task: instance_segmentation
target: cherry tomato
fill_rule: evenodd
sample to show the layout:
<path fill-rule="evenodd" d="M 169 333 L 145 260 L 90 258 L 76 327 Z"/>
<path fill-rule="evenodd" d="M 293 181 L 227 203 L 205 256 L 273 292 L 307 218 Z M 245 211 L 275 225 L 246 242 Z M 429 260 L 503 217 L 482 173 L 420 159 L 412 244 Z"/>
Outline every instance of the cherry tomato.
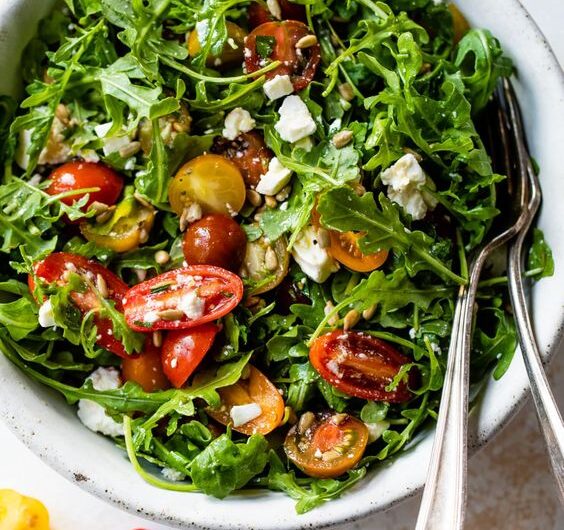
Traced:
<path fill-rule="evenodd" d="M 316 338 L 310 349 L 310 361 L 323 378 L 339 390 L 349 395 L 367 400 L 384 401 L 395 403 L 407 402 L 413 396 L 405 382 L 401 381 L 395 389 L 387 392 L 386 388 L 397 374 L 402 366 L 411 361 L 386 342 L 361 332 L 336 330 Z M 410 384 L 414 385 L 414 375 L 410 375 Z"/>
<path fill-rule="evenodd" d="M 241 425 L 231 427 L 236 431 L 249 435 L 259 433 L 264 435 L 269 433 L 279 426 L 283 418 L 285 405 L 281 395 L 269 379 L 255 367 L 249 365 L 248 377 L 242 378 L 235 384 L 218 390 L 222 404 L 219 409 L 207 409 L 208 414 L 214 419 L 225 426 L 234 423 L 230 414 L 232 407 L 255 403 L 260 407 L 261 413 L 258 417 Z"/>
<path fill-rule="evenodd" d="M 237 306 L 243 296 L 243 284 L 238 276 L 222 268 L 204 265 L 199 265 L 172 270 L 136 285 L 127 292 L 123 300 L 125 318 L 129 327 L 136 331 L 145 332 L 160 330 L 174 330 L 192 328 L 215 320 L 227 314 Z"/>
<path fill-rule="evenodd" d="M 186 231 L 183 238 L 183 251 L 187 265 L 212 265 L 232 271 L 238 271 L 244 258 L 247 241 L 245 233 L 237 222 L 230 217 L 219 214 L 209 214 L 191 225 Z"/>
<path fill-rule="evenodd" d="M 146 341 L 144 350 L 142 354 L 135 358 L 125 358 L 122 362 L 121 370 L 123 378 L 127 381 L 133 381 L 139 384 L 145 392 L 154 392 L 159 390 L 163 390 L 169 387 L 168 379 L 165 375 L 161 361 L 161 350 L 152 344 L 152 338 L 148 337 Z"/>
<path fill-rule="evenodd" d="M 125 252 L 135 249 L 142 243 L 146 241 L 155 219 L 155 210 L 150 206 L 142 204 L 136 200 L 132 195 L 121 201 L 108 220 L 100 223 L 95 220 L 88 221 L 81 223 L 80 229 L 84 237 L 98 246 L 119 252 Z"/>
<path fill-rule="evenodd" d="M 296 49 L 296 43 L 305 36 L 313 35 L 308 27 L 304 23 L 292 20 L 279 22 L 267 22 L 257 27 L 250 33 L 245 42 L 245 64 L 247 72 L 255 72 L 264 66 L 267 60 L 279 60 L 283 63 L 277 68 L 265 74 L 269 79 L 279 75 L 290 75 L 295 90 L 299 91 L 307 87 L 314 77 L 320 61 L 320 47 L 318 43 L 306 48 Z M 265 47 L 257 45 L 257 37 L 260 41 L 265 38 L 275 38 L 272 51 L 268 57 L 262 57 L 259 53 Z"/>
<path fill-rule="evenodd" d="M 235 164 L 224 157 L 214 154 L 204 154 L 191 160 L 180 168 L 169 186 L 169 201 L 172 208 L 178 215 L 182 214 L 184 208 L 193 202 L 199 203 L 204 213 L 218 213 L 228 215 L 238 213 L 245 203 L 246 193 L 245 184 L 241 173 Z"/>
<path fill-rule="evenodd" d="M 0 529 L 5 530 L 49 530 L 49 514 L 45 506 L 38 500 L 34 498 L 22 495 L 11 489 L 0 489 Z"/>
<path fill-rule="evenodd" d="M 228 41 L 224 44 L 223 49 L 219 57 L 210 54 L 206 59 L 206 63 L 208 67 L 220 68 L 222 66 L 232 66 L 238 64 L 240 65 L 243 60 L 243 55 L 246 33 L 240 26 L 227 20 L 226 25 L 228 36 Z M 195 57 L 201 50 L 201 45 L 199 39 L 197 30 L 195 29 L 189 33 L 188 42 L 188 50 L 191 57 Z"/>
<path fill-rule="evenodd" d="M 330 253 L 335 259 L 350 269 L 359 272 L 369 272 L 378 268 L 384 264 L 388 256 L 388 250 L 383 250 L 373 254 L 365 254 L 360 250 L 358 241 L 363 235 L 355 232 L 342 232 L 331 230 L 330 235 L 331 242 Z"/>
<path fill-rule="evenodd" d="M 123 189 L 123 179 L 117 172 L 101 163 L 79 161 L 67 163 L 55 169 L 50 176 L 50 184 L 46 190 L 50 195 L 54 195 L 89 188 L 99 188 L 99 191 L 89 192 L 89 198 L 84 209 L 85 211 L 92 202 L 98 202 L 110 205 L 115 204 Z M 61 201 L 70 206 L 86 194 L 83 193 L 62 198 Z"/>
<path fill-rule="evenodd" d="M 100 307 L 100 297 L 104 294 L 98 289 L 101 283 L 105 284 L 107 292 L 107 298 L 115 303 L 115 308 L 119 311 L 123 310 L 122 300 L 128 290 L 127 284 L 102 265 L 77 254 L 58 252 L 50 255 L 45 259 L 34 264 L 34 272 L 36 277 L 48 284 L 55 283 L 62 285 L 66 284 L 65 276 L 68 272 L 78 274 L 86 280 L 89 286 L 84 293 L 75 292 L 71 293 L 71 298 L 74 303 L 83 314 Z M 114 335 L 111 319 L 107 318 L 100 318 L 95 315 L 94 322 L 97 328 L 98 337 L 96 343 L 103 348 L 123 358 L 129 357 L 123 345 Z M 34 291 L 35 285 L 34 278 L 30 275 L 28 279 L 30 291 Z"/>
<path fill-rule="evenodd" d="M 211 150 L 214 153 L 221 154 L 230 160 L 237 166 L 241 173 L 247 187 L 255 187 L 259 182 L 261 178 L 268 170 L 270 161 L 273 157 L 273 153 L 266 145 L 261 135 L 255 131 L 242 134 L 232 141 L 220 136 L 215 138 Z"/>
<path fill-rule="evenodd" d="M 368 442 L 369 434 L 366 424 L 347 414 L 327 412 L 314 413 L 308 412 L 301 416 L 300 421 L 290 429 L 284 443 L 284 449 L 289 459 L 307 475 L 318 478 L 332 478 L 341 475 L 355 466 L 362 457 Z"/>
<path fill-rule="evenodd" d="M 255 2 L 250 5 L 248 11 L 249 25 L 252 29 L 266 22 L 274 21 L 275 19 L 269 10 L 257 2 Z M 290 2 L 289 0 L 278 0 L 283 20 L 295 20 L 303 22 L 306 22 L 306 14 L 304 6 Z"/>
<path fill-rule="evenodd" d="M 219 330 L 215 324 L 210 323 L 186 330 L 169 332 L 164 340 L 162 352 L 162 365 L 167 378 L 176 388 L 181 388 L 196 369 L 213 344 L 215 337 Z"/>

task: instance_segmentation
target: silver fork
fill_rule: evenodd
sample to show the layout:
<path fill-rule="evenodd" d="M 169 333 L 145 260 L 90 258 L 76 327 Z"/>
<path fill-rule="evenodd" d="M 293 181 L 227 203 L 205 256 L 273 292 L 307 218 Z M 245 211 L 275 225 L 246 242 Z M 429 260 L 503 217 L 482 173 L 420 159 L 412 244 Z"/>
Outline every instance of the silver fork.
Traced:
<path fill-rule="evenodd" d="M 444 384 L 430 463 L 416 526 L 416 530 L 458 530 L 463 528 L 466 504 L 468 403 L 469 387 L 469 363 L 475 300 L 480 276 L 485 262 L 491 253 L 517 235 L 525 227 L 528 217 L 526 210 L 529 199 L 528 177 L 525 153 L 520 152 L 517 167 L 517 179 L 509 178 L 510 183 L 515 185 L 512 199 L 513 219 L 477 250 L 470 264 L 468 284 L 460 288 L 456 305 Z M 504 165 L 509 172 L 515 161 L 512 155 L 518 142 L 514 129 L 508 127 L 505 111 L 498 107 L 495 118 L 500 140 L 503 148 Z M 499 86 L 495 96 L 498 102 L 503 101 L 504 94 Z"/>
<path fill-rule="evenodd" d="M 510 245 L 508 259 L 508 271 L 509 287 L 515 319 L 518 330 L 521 349 L 530 384 L 533 399 L 560 496 L 560 501 L 564 506 L 564 424 L 548 382 L 544 371 L 529 312 L 523 284 L 523 260 L 522 251 L 525 238 L 538 211 L 541 201 L 541 192 L 539 180 L 531 165 L 530 158 L 527 154 L 519 108 L 513 89 L 509 81 L 504 80 L 504 89 L 511 121 L 519 137 L 518 149 L 523 151 L 531 189 L 531 196 L 526 210 L 527 218 L 524 228 Z"/>

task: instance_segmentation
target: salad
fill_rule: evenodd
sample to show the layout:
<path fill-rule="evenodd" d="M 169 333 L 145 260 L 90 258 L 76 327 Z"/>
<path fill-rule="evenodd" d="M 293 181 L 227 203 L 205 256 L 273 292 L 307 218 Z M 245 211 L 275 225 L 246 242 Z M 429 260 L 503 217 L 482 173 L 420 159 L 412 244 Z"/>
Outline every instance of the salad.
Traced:
<path fill-rule="evenodd" d="M 242 488 L 266 488 L 287 493 L 302 513 L 338 496 L 363 478 L 369 468 L 405 449 L 437 416 L 457 288 L 467 281 L 467 256 L 484 240 L 497 213 L 496 188 L 505 178 L 494 171 L 476 126 L 500 77 L 512 74 L 512 66 L 489 31 L 470 28 L 454 6 L 431 0 L 142 0 L 65 0 L 43 21 L 21 60 L 27 96 L 20 102 L 1 97 L 0 154 L 4 175 L 0 190 L 0 293 L 0 351 L 30 377 L 61 393 L 87 428 L 114 439 L 143 479 L 157 487 L 224 497 Z M 517 343 L 502 268 L 493 262 L 480 286 L 471 364 L 476 389 L 491 375 L 499 379 L 510 364 Z M 526 273 L 535 280 L 552 273 L 552 256 L 541 232 L 536 230 Z"/>

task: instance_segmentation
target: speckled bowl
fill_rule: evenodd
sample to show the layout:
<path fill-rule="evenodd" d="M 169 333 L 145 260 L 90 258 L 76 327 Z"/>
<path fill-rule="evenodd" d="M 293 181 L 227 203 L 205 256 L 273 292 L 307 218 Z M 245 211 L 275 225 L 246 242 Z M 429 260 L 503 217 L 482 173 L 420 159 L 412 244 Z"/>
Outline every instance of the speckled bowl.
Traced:
<path fill-rule="evenodd" d="M 60 396 L 30 380 L 0 355 L 0 413 L 5 422 L 26 445 L 52 467 L 82 488 L 124 509 L 157 521 L 184 528 L 211 528 L 283 530 L 330 527 L 388 508 L 420 490 L 424 481 L 432 443 L 432 432 L 425 433 L 417 445 L 394 460 L 376 469 L 360 484 L 340 499 L 304 515 L 296 515 L 292 501 L 281 494 L 266 492 L 249 492 L 220 501 L 198 494 L 175 493 L 156 489 L 143 482 L 135 473 L 124 455 L 112 442 L 85 429 L 77 419 L 75 412 Z M 532 152 L 542 169 L 542 181 L 545 200 L 539 222 L 553 248 L 556 265 L 556 275 L 535 286 L 532 298 L 536 328 L 542 351 L 547 362 L 558 349 L 564 317 L 564 238 L 562 234 L 562 202 L 564 198 L 564 183 L 562 172 L 562 151 L 564 144 L 564 76 L 548 45 L 532 20 L 516 0 L 460 0 L 459 4 L 473 25 L 489 28 L 500 38 L 507 53 L 514 59 L 519 71 L 517 88 L 523 109 Z M 527 395 L 527 378 L 519 353 L 504 378 L 497 382 L 490 380 L 471 414 L 471 448 L 477 449 L 493 438 L 522 405 Z M 1 0 L 0 8 L 0 93 L 16 91 L 19 59 L 23 46 L 35 31 L 35 22 L 47 12 L 52 2 L 47 0 Z"/>

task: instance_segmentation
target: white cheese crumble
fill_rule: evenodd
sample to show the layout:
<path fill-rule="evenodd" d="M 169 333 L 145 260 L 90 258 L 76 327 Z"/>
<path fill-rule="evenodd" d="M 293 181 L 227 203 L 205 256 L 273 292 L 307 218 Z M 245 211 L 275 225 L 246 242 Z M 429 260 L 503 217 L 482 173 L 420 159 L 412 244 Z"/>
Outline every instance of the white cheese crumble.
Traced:
<path fill-rule="evenodd" d="M 279 110 L 280 119 L 275 125 L 276 130 L 284 141 L 293 143 L 311 135 L 315 132 L 317 127 L 309 110 L 306 105 L 298 95 L 290 95 L 285 98 Z"/>
<path fill-rule="evenodd" d="M 107 415 L 104 407 L 91 400 L 81 399 L 78 404 L 78 409 L 77 414 L 82 423 L 88 428 L 95 432 L 99 432 L 105 435 L 113 437 L 123 435 L 123 425 Z M 101 391 L 119 388 L 120 384 L 119 372 L 113 368 L 108 368 L 100 367 L 91 374 L 88 378 L 92 383 L 94 389 Z"/>
<path fill-rule="evenodd" d="M 258 404 L 254 403 L 233 406 L 230 411 L 230 416 L 233 422 L 233 427 L 238 427 L 247 423 L 259 417 L 262 413 L 262 409 Z"/>
<path fill-rule="evenodd" d="M 273 79 L 267 80 L 263 86 L 264 92 L 268 99 L 272 101 L 291 94 L 293 93 L 294 89 L 293 85 L 290 79 L 289 75 L 276 75 Z"/>
<path fill-rule="evenodd" d="M 282 18 L 282 13 L 281 8 L 277 0 L 266 0 L 266 3 L 269 11 L 273 17 L 279 20 Z"/>
<path fill-rule="evenodd" d="M 167 467 L 165 467 L 161 469 L 161 473 L 167 480 L 171 481 L 176 482 L 184 480 L 185 476 L 185 474 L 177 470 Z"/>
<path fill-rule="evenodd" d="M 320 235 L 318 229 L 312 226 L 307 226 L 300 232 L 292 249 L 292 255 L 304 273 L 313 280 L 318 283 L 323 283 L 334 272 L 338 271 L 338 264 L 331 256 L 326 249 L 319 244 Z"/>
<path fill-rule="evenodd" d="M 388 430 L 390 423 L 386 421 L 379 421 L 374 423 L 365 423 L 368 430 L 369 435 L 368 439 L 368 443 L 372 443 L 379 439 L 382 435 L 384 431 Z"/>
<path fill-rule="evenodd" d="M 237 107 L 230 112 L 225 118 L 224 127 L 222 134 L 224 137 L 230 140 L 235 140 L 241 133 L 245 133 L 251 131 L 255 127 L 256 123 L 248 111 L 240 107 Z"/>
<path fill-rule="evenodd" d="M 192 290 L 184 294 L 180 299 L 177 307 L 185 314 L 188 319 L 193 320 L 197 319 L 203 316 L 205 308 L 205 301 L 197 295 L 196 291 Z"/>
<path fill-rule="evenodd" d="M 191 224 L 201 219 L 203 215 L 203 212 L 200 204 L 196 202 L 192 202 L 186 207 L 183 213 L 187 223 Z"/>
<path fill-rule="evenodd" d="M 426 216 L 428 208 L 433 209 L 437 203 L 430 195 L 423 192 L 422 188 L 428 180 L 426 176 L 414 155 L 410 153 L 400 158 L 397 162 L 381 173 L 381 177 L 382 183 L 388 186 L 387 193 L 390 200 L 400 205 L 405 211 L 411 215 L 414 220 L 419 220 Z"/>
<path fill-rule="evenodd" d="M 103 151 L 105 156 L 107 156 L 118 151 L 132 142 L 128 134 L 122 130 L 117 133 L 115 133 L 111 136 L 107 136 L 113 124 L 112 121 L 95 126 L 94 130 L 97 136 L 103 140 Z"/>
<path fill-rule="evenodd" d="M 269 163 L 268 171 L 261 178 L 256 188 L 256 192 L 266 195 L 275 195 L 283 189 L 290 182 L 292 174 L 291 170 L 282 165 L 277 157 L 273 157 Z"/>
<path fill-rule="evenodd" d="M 38 319 L 40 326 L 45 327 L 43 328 L 48 328 L 56 326 L 52 306 L 50 299 L 48 299 L 40 306 L 39 310 Z"/>

